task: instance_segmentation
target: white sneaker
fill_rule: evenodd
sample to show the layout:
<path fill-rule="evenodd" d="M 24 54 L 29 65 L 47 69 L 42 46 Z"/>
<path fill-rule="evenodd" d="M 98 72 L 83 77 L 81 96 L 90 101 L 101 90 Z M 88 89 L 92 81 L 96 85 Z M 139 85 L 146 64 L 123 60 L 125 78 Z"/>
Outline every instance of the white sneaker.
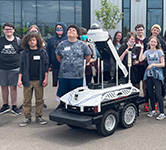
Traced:
<path fill-rule="evenodd" d="M 158 120 L 162 120 L 166 117 L 165 116 L 164 114 L 161 114 L 157 117 L 155 118 Z"/>
<path fill-rule="evenodd" d="M 148 117 L 152 117 L 156 115 L 157 115 L 156 111 L 152 111 L 148 114 L 147 115 Z"/>

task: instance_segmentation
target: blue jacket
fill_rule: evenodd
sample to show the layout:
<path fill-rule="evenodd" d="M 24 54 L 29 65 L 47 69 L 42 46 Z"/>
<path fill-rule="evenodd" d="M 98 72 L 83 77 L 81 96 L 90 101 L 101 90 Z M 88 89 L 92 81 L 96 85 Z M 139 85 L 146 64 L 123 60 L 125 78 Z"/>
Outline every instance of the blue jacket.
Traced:
<path fill-rule="evenodd" d="M 21 55 L 20 62 L 20 69 L 19 73 L 22 74 L 22 84 L 27 87 L 29 87 L 30 86 L 29 81 L 30 81 L 29 78 L 29 54 L 30 50 L 28 49 L 29 50 L 24 50 Z M 45 77 L 45 73 L 48 72 L 49 66 L 49 61 L 47 51 L 42 49 L 39 49 L 41 53 L 40 64 L 39 75 L 40 85 L 42 86 L 43 81 Z"/>
<path fill-rule="evenodd" d="M 149 71 L 150 74 L 153 74 L 153 78 L 156 79 L 163 81 L 162 82 L 163 84 L 164 80 L 163 72 L 162 68 L 157 67 L 153 66 L 152 66 Z M 146 68 L 144 75 L 144 79 L 142 80 L 147 80 L 147 70 Z"/>
<path fill-rule="evenodd" d="M 56 53 L 55 55 L 56 48 L 60 42 L 67 39 L 66 32 L 66 27 L 64 23 L 60 22 L 58 22 L 55 27 L 55 30 L 57 25 L 61 25 L 63 29 L 63 33 L 61 37 L 59 38 L 56 32 L 56 36 L 53 37 L 49 39 L 46 50 L 47 50 L 49 58 L 50 66 L 51 67 L 55 69 L 55 68 L 59 69 L 60 68 L 60 64 L 56 58 Z"/>

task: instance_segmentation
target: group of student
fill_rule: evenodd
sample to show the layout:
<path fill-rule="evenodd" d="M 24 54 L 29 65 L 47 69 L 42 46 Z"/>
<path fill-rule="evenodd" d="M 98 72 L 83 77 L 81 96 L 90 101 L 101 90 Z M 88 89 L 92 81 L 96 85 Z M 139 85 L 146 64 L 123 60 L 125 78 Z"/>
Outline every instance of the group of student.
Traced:
<path fill-rule="evenodd" d="M 164 111 L 164 102 L 165 90 L 163 85 L 165 84 L 165 58 L 166 48 L 164 38 L 160 37 L 161 28 L 158 24 L 154 24 L 151 28 L 151 34 L 146 37 L 144 37 L 144 33 L 145 29 L 143 24 L 139 24 L 135 26 L 135 32 L 129 32 L 127 33 L 125 42 L 123 44 L 123 36 L 121 32 L 116 32 L 113 41 L 113 43 L 115 47 L 116 48 L 121 60 L 126 67 L 127 67 L 128 53 L 128 51 L 132 51 L 132 60 L 131 77 L 131 81 L 133 85 L 139 88 L 140 88 L 140 81 L 143 81 L 143 93 L 145 97 L 144 111 L 148 112 L 147 116 L 150 117 L 156 116 L 158 112 L 158 106 L 159 108 L 160 113 L 156 118 L 157 120 L 161 120 L 165 118 Z M 149 99 L 150 101 L 152 111 L 149 112 L 149 103 Z"/>
<path fill-rule="evenodd" d="M 24 86 L 23 93 L 24 97 L 23 106 L 24 114 L 26 119 L 26 123 L 31 123 L 31 108 L 32 110 L 31 101 L 33 92 L 33 88 L 35 90 L 36 104 L 36 122 L 43 125 L 48 123 L 42 118 L 43 96 L 43 87 L 47 86 L 48 80 L 48 73 L 49 61 L 47 53 L 44 49 L 45 44 L 42 38 L 38 28 L 35 24 L 29 28 L 28 33 L 24 36 L 22 40 L 19 38 L 14 36 L 15 29 L 13 24 L 9 23 L 4 23 L 3 28 L 4 36 L 0 37 L 0 73 L 1 79 L 0 83 L 2 91 L 3 106 L 0 110 L 0 115 L 10 111 L 9 100 L 9 96 L 10 94 L 12 106 L 11 112 L 19 116 L 21 113 L 20 109 L 18 109 L 17 104 L 17 85 L 20 87 Z M 19 126 L 25 126 L 25 120 Z M 10 93 L 9 91 L 10 88 Z"/>
<path fill-rule="evenodd" d="M 21 114 L 21 113 L 17 106 L 17 85 L 21 88 L 23 84 L 23 94 L 24 98 L 23 105 L 23 109 L 25 118 L 24 121 L 19 124 L 22 128 L 32 122 L 32 117 L 31 113 L 32 105 L 32 98 L 33 90 L 35 91 L 36 107 L 36 122 L 42 125 L 48 124 L 42 117 L 43 99 L 43 93 L 44 87 L 46 87 L 48 83 L 48 71 L 52 71 L 53 79 L 53 87 L 58 85 L 57 96 L 60 97 L 77 87 L 82 86 L 83 82 L 83 74 L 84 58 L 87 64 L 94 59 L 91 57 L 92 53 L 86 41 L 86 36 L 80 37 L 80 29 L 77 25 L 71 24 L 66 28 L 64 23 L 59 22 L 55 27 L 56 32 L 56 36 L 51 38 L 48 42 L 47 47 L 41 36 L 39 29 L 36 25 L 32 25 L 29 29 L 27 34 L 21 40 L 13 35 L 15 30 L 13 24 L 9 23 L 4 23 L 3 28 L 4 36 L 0 37 L 0 77 L 1 75 L 0 85 L 2 89 L 2 93 L 3 105 L 0 111 L 0 115 L 10 111 L 17 115 Z M 9 88 L 12 106 L 11 111 L 9 104 Z M 78 41 L 78 38 L 83 39 Z M 84 32 L 84 29 L 81 31 Z"/>
<path fill-rule="evenodd" d="M 93 68 L 97 62 L 96 59 L 99 54 L 93 43 L 88 42 L 87 32 L 87 28 L 80 28 L 76 25 L 72 24 L 67 27 L 64 23 L 58 22 L 55 26 L 56 35 L 48 40 L 47 44 L 43 39 L 37 26 L 33 25 L 29 28 L 28 32 L 22 39 L 22 40 L 14 36 L 14 25 L 10 23 L 4 23 L 3 28 L 4 36 L 0 37 L 0 84 L 2 91 L 3 106 L 0 110 L 0 115 L 10 111 L 9 101 L 9 92 L 10 94 L 12 106 L 11 112 L 17 115 L 21 114 L 21 112 L 17 106 L 17 86 L 22 87 L 23 84 L 23 93 L 24 99 L 23 104 L 23 108 L 25 119 L 19 125 L 23 127 L 31 123 L 32 95 L 35 89 L 36 109 L 36 122 L 43 125 L 48 124 L 42 117 L 42 110 L 44 102 L 43 99 L 43 92 L 48 83 L 48 72 L 52 70 L 52 82 L 54 87 L 58 86 L 57 93 L 57 100 L 66 93 L 78 87 L 83 86 L 83 80 L 84 58 L 86 61 L 86 82 L 87 84 L 91 82 L 93 76 L 95 82 L 95 78 L 93 75 Z M 162 89 L 164 82 L 164 76 L 163 69 L 165 65 L 165 57 L 164 52 L 166 51 L 164 40 L 159 35 L 161 31 L 160 26 L 156 24 L 151 27 L 151 35 L 145 38 L 144 35 L 144 25 L 138 24 L 135 28 L 135 32 L 129 32 L 127 33 L 125 42 L 123 42 L 123 36 L 121 31 L 116 32 L 113 39 L 113 43 L 123 63 L 127 68 L 128 51 L 132 51 L 132 63 L 131 80 L 134 86 L 140 88 L 140 81 L 143 81 L 143 89 L 146 100 L 144 107 L 144 111 L 149 111 L 149 98 L 152 110 L 148 115 L 150 117 L 154 116 L 158 113 L 157 102 L 159 107 L 160 113 L 155 119 L 161 120 L 165 118 L 164 111 L 164 105 L 163 103 L 164 97 L 162 93 L 163 89 Z M 104 80 L 109 80 L 109 73 L 105 67 L 105 69 Z"/>

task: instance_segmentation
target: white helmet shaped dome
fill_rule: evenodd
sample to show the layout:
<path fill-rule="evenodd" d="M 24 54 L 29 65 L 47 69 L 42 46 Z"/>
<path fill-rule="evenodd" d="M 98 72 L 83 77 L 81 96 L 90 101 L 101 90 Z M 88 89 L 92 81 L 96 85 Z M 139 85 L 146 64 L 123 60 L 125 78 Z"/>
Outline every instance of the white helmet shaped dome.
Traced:
<path fill-rule="evenodd" d="M 97 23 L 93 23 L 90 28 L 91 29 L 100 29 L 100 27 Z"/>

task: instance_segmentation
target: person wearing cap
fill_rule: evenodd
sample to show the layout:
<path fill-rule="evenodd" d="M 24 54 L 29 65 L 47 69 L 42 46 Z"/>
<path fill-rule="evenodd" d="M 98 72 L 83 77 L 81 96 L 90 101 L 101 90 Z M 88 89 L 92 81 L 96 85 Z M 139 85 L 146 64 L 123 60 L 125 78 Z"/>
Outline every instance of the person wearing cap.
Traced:
<path fill-rule="evenodd" d="M 49 71 L 52 71 L 52 78 L 53 82 L 52 83 L 53 87 L 56 87 L 57 85 L 58 80 L 58 76 L 60 65 L 60 64 L 56 58 L 56 53 L 55 55 L 56 49 L 57 47 L 60 42 L 67 39 L 66 32 L 66 25 L 64 23 L 60 22 L 58 22 L 55 26 L 56 34 L 55 36 L 50 38 L 48 42 L 46 50 L 47 50 L 49 58 L 50 66 Z"/>
<path fill-rule="evenodd" d="M 163 50 L 165 54 L 166 52 L 166 48 L 164 40 L 163 40 L 159 34 L 160 34 L 161 30 L 161 29 L 160 25 L 156 24 L 154 24 L 151 28 L 151 34 L 148 36 L 143 40 L 144 48 L 144 52 L 146 50 L 148 45 L 149 39 L 151 36 L 155 36 L 159 39 L 161 47 Z"/>
<path fill-rule="evenodd" d="M 80 29 L 77 25 L 73 24 L 72 24 L 67 27 L 67 35 L 68 39 L 63 41 L 57 46 L 56 53 L 57 60 L 60 62 L 60 68 L 58 77 L 59 79 L 59 84 L 57 92 L 57 97 L 61 97 L 68 92 L 78 87 L 84 86 L 83 85 L 83 73 L 84 63 L 84 59 L 86 59 L 86 63 L 88 63 L 90 61 L 91 57 L 91 51 L 87 45 L 83 41 L 79 40 L 78 39 L 80 35 Z"/>
<path fill-rule="evenodd" d="M 166 48 L 164 40 L 163 40 L 159 34 L 160 34 L 161 30 L 161 29 L 160 25 L 156 24 L 154 24 L 151 28 L 151 34 L 144 39 L 143 42 L 144 48 L 144 52 L 146 51 L 149 44 L 149 40 L 151 36 L 154 36 L 158 38 L 160 42 L 160 46 L 162 49 L 165 55 L 166 53 Z M 147 89 L 146 90 L 145 100 L 144 111 L 149 111 L 149 95 Z M 157 102 L 156 100 L 155 107 L 155 109 L 158 113 L 158 107 Z M 145 68 L 147 67 L 147 63 L 146 61 L 144 66 Z M 164 73 L 165 75 L 165 70 Z"/>

